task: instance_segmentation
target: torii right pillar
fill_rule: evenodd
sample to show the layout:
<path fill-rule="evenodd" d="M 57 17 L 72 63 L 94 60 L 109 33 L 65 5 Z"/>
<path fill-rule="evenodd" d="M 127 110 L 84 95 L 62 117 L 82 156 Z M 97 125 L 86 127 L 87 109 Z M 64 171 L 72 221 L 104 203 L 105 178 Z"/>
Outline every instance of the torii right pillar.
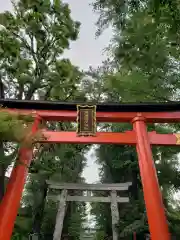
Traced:
<path fill-rule="evenodd" d="M 165 211 L 159 186 L 156 170 L 153 158 L 149 139 L 146 124 L 146 119 L 140 115 L 133 119 L 133 128 L 136 133 L 137 143 L 136 145 L 139 163 L 139 166 L 144 195 L 145 202 L 148 221 L 150 234 L 152 240 L 170 240 L 170 234 L 168 229 L 168 225 L 165 213 Z"/>

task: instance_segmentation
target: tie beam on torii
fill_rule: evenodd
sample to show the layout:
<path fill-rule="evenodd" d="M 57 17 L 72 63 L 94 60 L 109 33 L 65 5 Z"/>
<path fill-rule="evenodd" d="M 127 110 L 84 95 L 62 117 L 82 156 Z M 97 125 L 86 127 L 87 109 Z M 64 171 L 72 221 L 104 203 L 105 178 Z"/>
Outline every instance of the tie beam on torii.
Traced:
<path fill-rule="evenodd" d="M 139 165 L 144 195 L 149 226 L 152 240 L 170 240 L 170 236 L 161 195 L 157 178 L 156 171 L 151 151 L 151 145 L 175 145 L 179 144 L 179 134 L 159 134 L 155 132 L 148 133 L 146 127 L 146 123 L 165 123 L 180 122 L 180 102 L 173 103 L 161 103 L 157 104 L 153 103 L 129 104 L 97 104 L 96 118 L 97 122 L 128 122 L 133 124 L 133 131 L 121 133 L 106 133 L 104 132 L 98 133 L 94 136 L 78 137 L 75 132 L 54 132 L 43 130 L 44 135 L 48 138 L 41 142 L 62 143 L 82 143 L 125 144 L 136 145 L 138 155 Z M 7 188 L 6 193 L 0 205 L 0 240 L 10 240 L 20 201 L 26 178 L 28 171 L 27 167 L 31 163 L 32 157 L 32 149 L 22 148 L 19 152 L 19 161 L 25 164 L 16 164 L 12 172 Z M 75 122 L 77 117 L 77 113 L 76 109 L 77 105 L 83 103 L 71 103 L 31 101 L 9 100 L 0 100 L 0 104 L 2 107 L 2 111 L 7 111 L 11 113 L 30 114 L 34 116 L 34 124 L 32 129 L 32 133 L 36 132 L 41 121 L 59 121 L 64 122 L 68 121 Z M 4 231 L 5 228 L 9 230 Z"/>

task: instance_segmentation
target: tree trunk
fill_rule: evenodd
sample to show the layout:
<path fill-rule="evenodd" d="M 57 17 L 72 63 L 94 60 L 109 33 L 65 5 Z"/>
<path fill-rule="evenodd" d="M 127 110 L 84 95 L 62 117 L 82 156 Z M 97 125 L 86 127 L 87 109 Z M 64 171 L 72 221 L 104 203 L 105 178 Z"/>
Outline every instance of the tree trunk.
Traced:
<path fill-rule="evenodd" d="M 42 188 L 41 200 L 39 205 L 37 206 L 36 207 L 35 212 L 33 218 L 33 222 L 32 233 L 37 235 L 39 238 L 40 240 L 41 238 L 41 229 L 43 217 L 45 205 L 46 199 L 48 188 L 47 183 L 46 185 L 46 180 L 44 179 L 42 184 L 40 188 L 41 190 Z"/>
<path fill-rule="evenodd" d="M 139 172 L 138 168 L 133 168 L 131 174 L 131 178 L 132 184 L 129 189 L 131 194 L 134 199 L 134 200 L 138 200 L 139 196 L 139 193 L 140 183 L 138 179 Z M 130 160 L 133 162 L 137 161 L 131 153 L 130 156 Z"/>
<path fill-rule="evenodd" d="M 0 201 L 1 201 L 4 195 L 5 189 L 5 168 L 3 163 L 1 163 L 0 166 Z M 1 150 L 3 147 L 1 142 L 0 145 Z"/>
<path fill-rule="evenodd" d="M 130 187 L 131 189 L 132 195 L 135 200 L 138 200 L 139 191 L 138 186 L 139 188 L 138 177 L 138 171 L 134 169 L 132 172 L 132 186 Z"/>
<path fill-rule="evenodd" d="M 4 195 L 5 189 L 5 165 L 4 163 L 0 163 L 0 203 Z M 1 77 L 0 79 L 0 98 L 3 99 L 4 99 L 4 87 Z M 3 142 L 0 142 L 0 152 L 1 156 L 5 157 L 4 156 Z"/>

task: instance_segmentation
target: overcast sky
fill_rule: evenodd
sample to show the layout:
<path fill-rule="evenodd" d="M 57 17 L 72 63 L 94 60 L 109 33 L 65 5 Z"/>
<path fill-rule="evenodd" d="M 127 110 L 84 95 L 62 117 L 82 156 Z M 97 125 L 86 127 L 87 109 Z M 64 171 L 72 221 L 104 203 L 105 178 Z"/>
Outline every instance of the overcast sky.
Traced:
<path fill-rule="evenodd" d="M 97 14 L 93 13 L 92 9 L 89 4 L 93 1 L 89 0 L 63 0 L 69 3 L 72 13 L 73 20 L 77 20 L 81 22 L 81 26 L 79 38 L 76 42 L 73 42 L 70 46 L 70 50 L 66 51 L 65 56 L 69 58 L 75 66 L 76 65 L 85 70 L 90 66 L 96 67 L 100 65 L 101 63 L 106 57 L 103 53 L 104 48 L 108 46 L 112 34 L 111 30 L 105 31 L 103 35 L 99 38 L 95 40 L 95 36 L 96 28 L 95 23 L 97 19 Z M 84 171 L 83 175 L 86 179 L 86 181 L 90 183 L 94 182 L 98 180 L 98 168 L 95 163 L 95 159 L 92 155 L 92 151 L 90 151 L 87 157 L 88 161 L 87 162 L 87 166 Z M 7 10 L 12 10 L 11 1 L 9 0 L 0 0 L 0 12 Z"/>
<path fill-rule="evenodd" d="M 99 66 L 106 56 L 103 53 L 104 48 L 108 45 L 112 36 L 111 30 L 106 30 L 102 36 L 97 39 L 95 39 L 95 35 L 96 29 L 95 23 L 97 19 L 97 14 L 94 13 L 92 9 L 89 5 L 92 1 L 93 0 L 66 0 L 70 5 L 72 12 L 72 14 L 73 18 L 81 22 L 81 29 L 79 37 L 79 40 L 71 44 L 71 49 L 68 54 L 68 55 L 73 62 L 73 63 L 78 65 L 82 67 L 83 69 L 87 69 L 90 65 L 95 67 Z"/>

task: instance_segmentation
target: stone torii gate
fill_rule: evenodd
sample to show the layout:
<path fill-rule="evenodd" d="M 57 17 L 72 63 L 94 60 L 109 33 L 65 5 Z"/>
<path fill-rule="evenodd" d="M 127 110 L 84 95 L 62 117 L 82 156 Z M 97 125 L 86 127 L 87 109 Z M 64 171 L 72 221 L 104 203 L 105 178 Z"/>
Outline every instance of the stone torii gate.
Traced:
<path fill-rule="evenodd" d="M 57 215 L 56 220 L 55 229 L 53 237 L 53 240 L 61 240 L 62 231 L 63 229 L 63 224 L 66 211 L 67 203 L 68 202 L 76 201 L 83 202 L 97 202 L 110 203 L 112 220 L 112 230 L 113 240 L 118 240 L 118 232 L 116 227 L 119 221 L 119 218 L 118 203 L 128 203 L 129 201 L 129 197 L 122 197 L 118 196 L 117 192 L 122 191 L 127 191 L 132 184 L 131 182 L 124 183 L 104 184 L 94 184 L 62 183 L 47 181 L 47 185 L 48 184 L 50 189 L 57 189 L 60 191 L 60 195 L 56 196 L 49 196 L 47 197 L 53 200 L 58 201 L 59 201 L 59 206 Z M 68 190 L 74 190 L 85 191 L 87 192 L 87 196 L 81 195 L 82 196 L 76 195 L 68 195 Z M 105 197 L 99 196 L 93 196 L 91 193 L 95 191 L 107 191 L 109 196 Z"/>

